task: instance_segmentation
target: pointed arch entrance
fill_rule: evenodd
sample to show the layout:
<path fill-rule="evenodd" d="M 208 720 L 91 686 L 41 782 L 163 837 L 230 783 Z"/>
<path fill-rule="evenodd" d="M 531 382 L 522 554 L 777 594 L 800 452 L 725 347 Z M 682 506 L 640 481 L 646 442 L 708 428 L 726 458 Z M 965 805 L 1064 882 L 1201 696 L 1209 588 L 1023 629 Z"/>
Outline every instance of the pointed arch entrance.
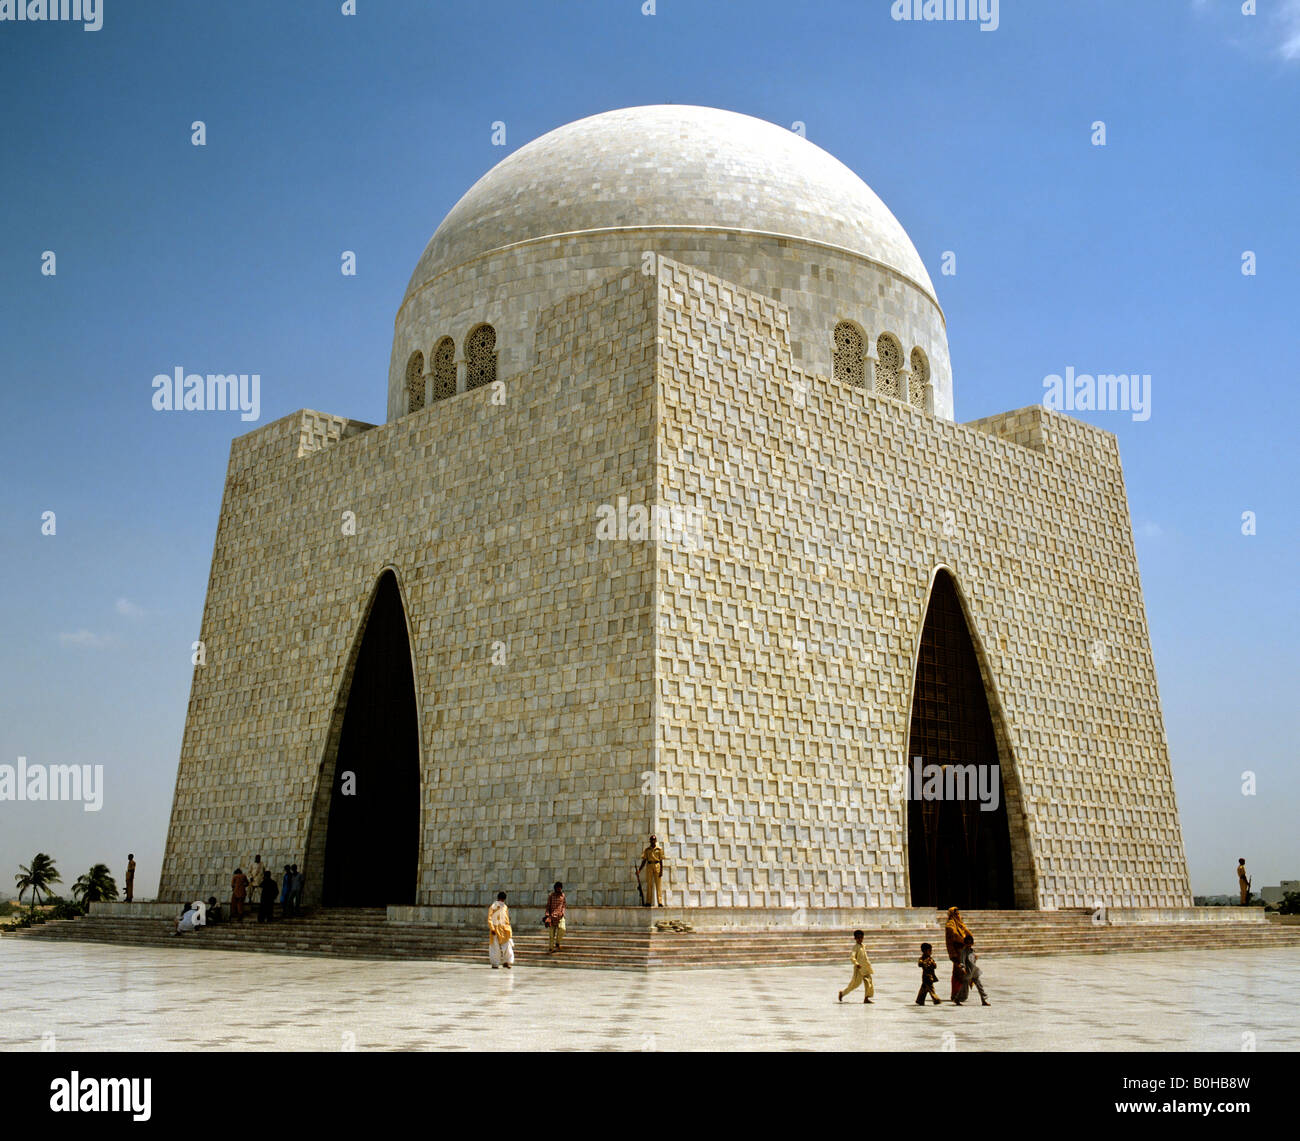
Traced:
<path fill-rule="evenodd" d="M 351 668 L 343 686 L 318 790 L 314 849 L 322 863 L 319 899 L 326 906 L 380 906 L 415 903 L 419 855 L 420 797 L 419 730 L 415 683 L 405 610 L 395 574 L 385 570 L 376 585 Z"/>
<path fill-rule="evenodd" d="M 996 709 L 954 578 L 944 567 L 934 576 L 915 664 L 907 762 L 908 869 L 912 907 L 1005 909 L 1034 906 L 1020 797 Z"/>

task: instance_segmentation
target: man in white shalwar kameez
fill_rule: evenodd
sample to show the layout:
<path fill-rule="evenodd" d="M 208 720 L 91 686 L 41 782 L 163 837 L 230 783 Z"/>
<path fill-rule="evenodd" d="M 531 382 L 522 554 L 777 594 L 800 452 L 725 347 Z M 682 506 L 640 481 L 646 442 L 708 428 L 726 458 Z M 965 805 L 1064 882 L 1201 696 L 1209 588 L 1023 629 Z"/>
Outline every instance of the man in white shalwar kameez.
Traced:
<path fill-rule="evenodd" d="M 489 936 L 489 959 L 492 970 L 501 967 L 512 969 L 514 957 L 512 934 L 506 900 L 506 893 L 499 892 L 496 901 L 491 904 L 488 914 Z"/>
<path fill-rule="evenodd" d="M 201 918 L 202 914 L 199 903 L 189 903 L 178 920 L 173 934 L 178 935 L 188 932 L 195 932 L 199 926 L 204 925 Z"/>

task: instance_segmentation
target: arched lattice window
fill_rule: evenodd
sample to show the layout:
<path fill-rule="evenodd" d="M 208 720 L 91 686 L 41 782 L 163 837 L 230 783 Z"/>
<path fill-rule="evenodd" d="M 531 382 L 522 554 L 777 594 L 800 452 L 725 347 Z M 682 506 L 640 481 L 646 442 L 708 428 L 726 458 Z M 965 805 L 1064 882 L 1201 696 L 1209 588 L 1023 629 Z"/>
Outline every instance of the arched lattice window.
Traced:
<path fill-rule="evenodd" d="M 489 325 L 480 325 L 471 331 L 466 341 L 465 352 L 467 367 L 466 390 L 490 384 L 496 380 L 497 358 L 495 347 L 496 336 L 494 328 Z"/>
<path fill-rule="evenodd" d="M 431 379 L 432 383 L 431 400 L 442 400 L 454 395 L 456 391 L 456 375 L 455 346 L 451 337 L 444 336 L 436 343 L 431 360 Z"/>
<path fill-rule="evenodd" d="M 848 383 L 856 387 L 864 387 L 864 338 L 859 329 L 850 322 L 842 321 L 835 326 L 834 333 L 833 374 L 835 379 Z"/>
<path fill-rule="evenodd" d="M 910 355 L 909 399 L 911 404 L 924 410 L 929 410 L 930 392 L 930 369 L 924 352 L 918 347 L 914 347 Z"/>
<path fill-rule="evenodd" d="M 877 361 L 875 373 L 875 391 L 879 394 L 895 398 L 900 398 L 900 372 L 902 364 L 902 354 L 899 342 L 892 334 L 884 333 L 877 340 Z"/>
<path fill-rule="evenodd" d="M 421 351 L 417 350 L 410 355 L 406 369 L 406 388 L 408 404 L 408 412 L 418 411 L 424 407 L 425 401 L 424 357 Z"/>

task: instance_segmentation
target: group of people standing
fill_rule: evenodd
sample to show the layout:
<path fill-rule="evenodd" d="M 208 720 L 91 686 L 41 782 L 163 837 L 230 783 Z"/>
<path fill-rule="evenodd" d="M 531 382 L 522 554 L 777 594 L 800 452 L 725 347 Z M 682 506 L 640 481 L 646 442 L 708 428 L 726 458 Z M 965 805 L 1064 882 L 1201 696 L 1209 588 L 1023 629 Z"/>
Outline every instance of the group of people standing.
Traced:
<path fill-rule="evenodd" d="M 958 907 L 948 908 L 945 929 L 945 945 L 948 956 L 953 965 L 951 981 L 951 1004 L 959 1006 L 968 1001 L 971 985 L 975 987 L 984 1006 L 991 1005 L 987 997 L 974 948 L 974 937 L 962 919 Z M 842 1002 L 845 995 L 862 986 L 864 990 L 864 1004 L 872 1003 L 874 995 L 873 970 L 865 947 L 863 930 L 855 930 L 851 961 L 854 973 L 849 984 L 837 994 L 837 1001 Z M 922 983 L 915 1002 L 923 1007 L 928 996 L 936 1006 L 942 1002 L 936 992 L 938 968 L 932 954 L 932 945 L 926 941 L 921 944 L 918 965 L 922 972 Z"/>
<path fill-rule="evenodd" d="M 513 934 L 505 892 L 499 892 L 496 899 L 490 906 L 488 912 L 489 942 L 489 962 L 492 969 L 512 969 L 514 962 Z M 566 929 L 566 900 L 562 882 L 557 881 L 548 896 L 542 922 L 549 932 L 549 943 L 548 954 L 560 953 Z"/>
<path fill-rule="evenodd" d="M 505 892 L 499 892 L 488 910 L 489 946 L 489 962 L 492 969 L 512 969 L 514 961 L 513 935 Z M 655 835 L 651 835 L 635 871 L 642 906 L 664 906 L 663 874 L 665 854 Z M 542 922 L 549 932 L 548 954 L 560 954 L 566 932 L 566 900 L 562 882 L 557 881 L 548 896 Z"/>
<path fill-rule="evenodd" d="M 256 898 L 258 923 L 273 921 L 275 901 L 279 898 L 282 918 L 291 918 L 300 911 L 304 877 L 296 864 L 285 865 L 279 882 L 257 854 L 248 874 L 244 873 L 241 866 L 236 868 L 231 880 L 231 919 L 242 921 L 246 902 L 251 898 Z"/>

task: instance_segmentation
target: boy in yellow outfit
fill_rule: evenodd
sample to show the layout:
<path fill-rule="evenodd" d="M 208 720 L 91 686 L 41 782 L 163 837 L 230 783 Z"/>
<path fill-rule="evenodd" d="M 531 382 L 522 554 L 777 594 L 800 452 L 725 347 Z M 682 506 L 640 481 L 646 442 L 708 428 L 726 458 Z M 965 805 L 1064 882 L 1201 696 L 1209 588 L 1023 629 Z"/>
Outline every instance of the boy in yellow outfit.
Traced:
<path fill-rule="evenodd" d="M 855 945 L 851 957 L 854 969 L 853 977 L 849 985 L 837 993 L 837 1000 L 842 1002 L 844 995 L 863 985 L 865 989 L 864 1003 L 871 1004 L 874 991 L 872 976 L 872 967 L 863 944 L 864 934 L 863 930 L 854 930 Z"/>

